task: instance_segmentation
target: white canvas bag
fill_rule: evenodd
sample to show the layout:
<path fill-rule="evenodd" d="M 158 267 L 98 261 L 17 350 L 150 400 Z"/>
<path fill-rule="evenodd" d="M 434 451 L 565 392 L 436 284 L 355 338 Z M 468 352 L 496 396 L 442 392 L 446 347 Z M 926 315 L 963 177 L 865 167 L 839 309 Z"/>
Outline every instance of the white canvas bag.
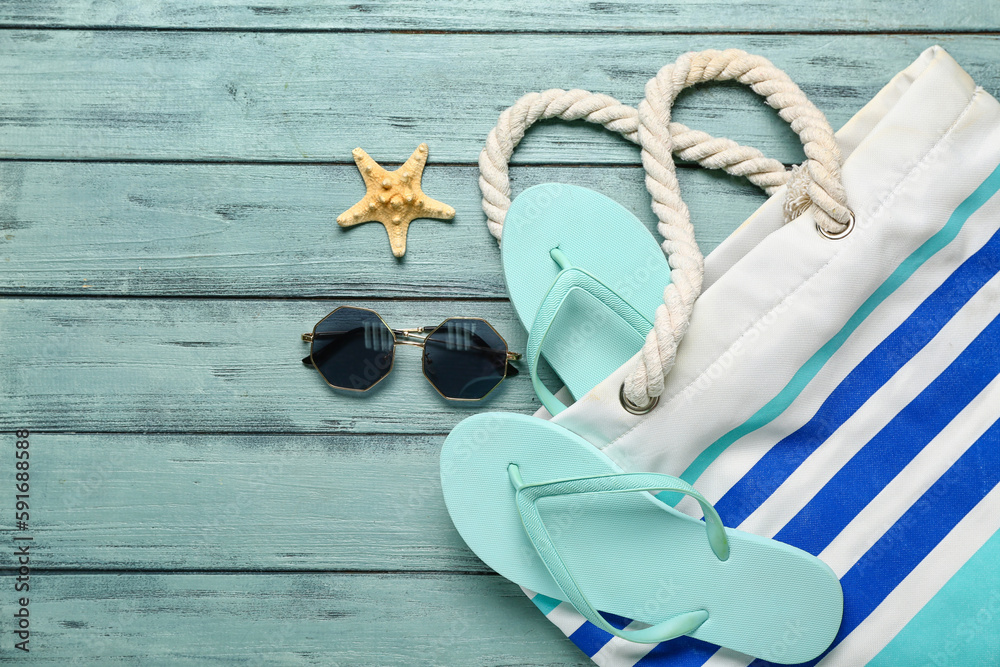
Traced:
<path fill-rule="evenodd" d="M 895 77 L 835 135 L 843 156 L 842 180 L 856 223 L 850 234 L 835 241 L 818 234 L 813 208 L 785 225 L 783 187 L 705 260 L 704 284 L 656 407 L 642 415 L 624 410 L 619 391 L 633 367 L 628 363 L 553 420 L 588 440 L 627 471 L 662 472 L 688 480 L 714 504 L 726 525 L 793 544 L 822 558 L 841 578 L 846 606 L 841 632 L 819 665 L 990 665 L 1000 663 L 1000 329 L 1000 107 L 941 47 L 932 47 Z M 543 613 L 599 665 L 758 665 L 751 658 L 686 637 L 652 646 L 627 642 L 591 625 L 568 604 L 526 592 Z M 700 517 L 699 505 L 685 500 L 677 508 Z M 796 628 L 789 627 L 783 641 L 795 642 Z"/>

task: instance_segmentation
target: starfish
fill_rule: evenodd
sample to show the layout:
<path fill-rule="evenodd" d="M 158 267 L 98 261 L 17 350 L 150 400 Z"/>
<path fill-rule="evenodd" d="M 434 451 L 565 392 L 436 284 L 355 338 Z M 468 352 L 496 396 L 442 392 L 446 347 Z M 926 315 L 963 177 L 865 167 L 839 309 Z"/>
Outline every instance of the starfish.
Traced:
<path fill-rule="evenodd" d="M 426 196 L 421 189 L 421 177 L 427 158 L 428 148 L 426 143 L 421 143 L 405 163 L 397 170 L 389 172 L 379 165 L 362 148 L 355 148 L 352 154 L 364 180 L 367 190 L 366 196 L 336 219 L 341 227 L 349 227 L 366 222 L 375 221 L 382 223 L 387 230 L 393 255 L 398 258 L 405 254 L 408 226 L 415 218 L 430 218 L 450 220 L 455 217 L 455 210 L 450 206 Z"/>

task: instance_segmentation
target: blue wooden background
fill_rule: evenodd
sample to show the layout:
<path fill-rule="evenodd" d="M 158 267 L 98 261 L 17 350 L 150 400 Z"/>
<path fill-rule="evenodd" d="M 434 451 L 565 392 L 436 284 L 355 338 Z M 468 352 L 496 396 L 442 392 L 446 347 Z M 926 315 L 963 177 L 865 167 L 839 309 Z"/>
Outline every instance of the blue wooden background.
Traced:
<path fill-rule="evenodd" d="M 990 93 L 1000 92 L 1000 5 L 992 0 L 866 2 L 765 0 L 756 3 L 694 2 L 365 1 L 267 0 L 5 0 L 0 6 L 0 443 L 0 660 L 29 664 L 587 665 L 589 661 L 535 610 L 514 585 L 493 574 L 466 548 L 450 524 L 440 495 L 436 455 L 452 425 L 480 408 L 533 412 L 538 405 L 524 376 L 508 381 L 482 406 L 442 401 L 420 374 L 418 353 L 401 347 L 395 371 L 370 397 L 336 395 L 298 361 L 306 351 L 298 336 L 339 303 L 374 307 L 396 326 L 433 323 L 453 314 L 486 317 L 520 350 L 526 338 L 506 300 L 497 251 L 479 205 L 476 157 L 499 112 L 526 91 L 577 86 L 638 103 L 646 79 L 685 50 L 736 47 L 764 54 L 795 78 L 837 128 L 926 47 L 941 43 Z M 610 194 L 653 227 L 636 147 L 591 126 L 547 124 L 532 130 L 515 156 L 514 189 L 549 180 L 577 183 Z M 457 209 L 455 221 L 421 220 L 411 227 L 406 258 L 395 261 L 380 224 L 340 230 L 334 219 L 365 191 L 349 152 L 360 145 L 384 165 L 399 164 L 423 140 L 431 147 L 424 189 Z M 746 90 L 719 84 L 682 96 L 675 116 L 690 126 L 737 139 L 791 164 L 802 159 L 796 139 L 766 106 Z M 764 196 L 735 179 L 684 167 L 679 175 L 704 251 L 708 251 L 760 204 Z M 14 429 L 31 429 L 31 653 L 14 651 Z"/>

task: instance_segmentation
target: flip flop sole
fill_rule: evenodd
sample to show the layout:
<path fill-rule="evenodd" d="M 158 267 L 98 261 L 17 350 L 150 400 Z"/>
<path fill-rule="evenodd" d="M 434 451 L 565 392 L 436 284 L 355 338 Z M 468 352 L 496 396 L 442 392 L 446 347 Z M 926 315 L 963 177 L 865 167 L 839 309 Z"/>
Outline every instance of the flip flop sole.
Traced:
<path fill-rule="evenodd" d="M 560 269 L 549 253 L 554 247 L 562 250 L 572 264 L 592 274 L 619 294 L 652 323 L 658 305 L 663 304 L 663 292 L 670 279 L 669 265 L 657 241 L 641 221 L 617 202 L 599 193 L 578 186 L 556 183 L 546 183 L 526 189 L 513 202 L 505 218 L 501 247 L 503 269 L 510 299 L 524 327 L 530 331 L 539 308 Z M 542 346 L 542 354 L 569 389 L 574 398 L 579 398 L 620 367 L 640 350 L 645 338 L 622 321 L 598 300 L 583 290 L 573 290 L 558 312 Z"/>
<path fill-rule="evenodd" d="M 537 503 L 547 530 L 574 579 L 596 609 L 651 624 L 697 609 L 705 609 L 710 617 L 690 636 L 774 662 L 789 664 L 811 660 L 828 647 L 839 629 L 843 603 L 839 579 L 820 559 L 787 544 L 728 528 L 730 558 L 720 562 L 709 547 L 705 524 L 662 503 L 646 492 L 545 497 Z M 491 568 L 517 584 L 555 599 L 567 599 L 551 576 L 525 532 L 508 471 L 509 464 L 516 463 L 526 484 L 562 479 L 624 472 L 592 444 L 556 424 L 529 416 L 504 413 L 483 413 L 461 421 L 447 438 L 441 452 L 441 480 L 446 504 L 455 526 L 470 548 Z"/>

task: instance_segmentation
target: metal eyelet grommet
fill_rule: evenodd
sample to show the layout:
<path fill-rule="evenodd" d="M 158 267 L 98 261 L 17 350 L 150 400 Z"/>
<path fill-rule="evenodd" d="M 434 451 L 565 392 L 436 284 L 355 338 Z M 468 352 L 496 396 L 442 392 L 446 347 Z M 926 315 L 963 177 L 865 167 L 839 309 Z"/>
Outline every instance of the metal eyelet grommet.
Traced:
<path fill-rule="evenodd" d="M 623 382 L 620 388 L 619 395 L 620 402 L 623 408 L 628 412 L 635 415 L 641 415 L 649 413 L 658 404 L 659 400 L 658 396 L 652 398 L 648 404 L 644 406 L 638 406 L 628 399 L 625 395 Z"/>
<path fill-rule="evenodd" d="M 853 213 L 849 211 L 850 218 L 845 229 L 837 233 L 833 233 L 829 232 L 822 227 L 817 222 L 816 227 L 817 231 L 824 237 L 831 240 L 838 240 L 844 238 L 852 232 L 855 226 L 855 217 Z"/>

